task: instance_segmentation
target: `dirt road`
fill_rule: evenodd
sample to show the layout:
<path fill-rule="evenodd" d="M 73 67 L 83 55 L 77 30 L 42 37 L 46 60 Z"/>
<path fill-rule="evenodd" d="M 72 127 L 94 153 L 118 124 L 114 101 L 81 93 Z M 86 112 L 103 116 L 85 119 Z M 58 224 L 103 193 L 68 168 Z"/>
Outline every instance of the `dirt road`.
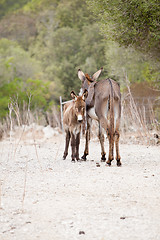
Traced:
<path fill-rule="evenodd" d="M 1 191 L 0 196 L 2 209 L 0 209 L 0 240 L 80 240 L 160 240 L 160 147 L 156 146 L 131 145 L 121 144 L 122 167 L 118 168 L 114 161 L 111 168 L 100 162 L 100 147 L 98 141 L 91 141 L 90 148 L 90 155 L 87 162 L 81 162 L 71 163 L 69 155 L 65 161 L 62 159 L 64 147 L 64 140 L 63 135 L 56 136 L 52 139 L 34 143 L 21 141 L 10 142 L 6 140 L 0 143 L 0 169 Z M 83 149 L 84 141 L 82 139 L 80 153 Z M 98 168 L 96 163 L 101 163 Z"/>

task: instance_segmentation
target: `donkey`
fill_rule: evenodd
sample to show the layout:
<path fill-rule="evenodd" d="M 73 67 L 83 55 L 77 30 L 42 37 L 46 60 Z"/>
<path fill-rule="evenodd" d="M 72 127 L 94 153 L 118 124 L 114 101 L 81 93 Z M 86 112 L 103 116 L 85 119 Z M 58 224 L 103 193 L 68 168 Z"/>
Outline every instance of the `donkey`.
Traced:
<path fill-rule="evenodd" d="M 64 152 L 63 159 L 65 160 L 68 154 L 68 150 L 70 139 L 71 137 L 71 141 L 72 155 L 71 154 L 72 161 L 79 160 L 79 150 L 80 138 L 81 126 L 83 122 L 85 113 L 85 101 L 88 95 L 88 91 L 85 89 L 82 95 L 83 96 L 77 96 L 74 92 L 74 91 L 71 92 L 71 96 L 73 100 L 72 102 L 68 103 L 64 106 L 64 113 L 63 124 L 66 135 L 65 151 Z"/>
<path fill-rule="evenodd" d="M 115 141 L 117 166 L 121 166 L 120 156 L 119 151 L 119 139 L 120 135 L 119 130 L 121 115 L 121 98 L 120 87 L 118 83 L 110 78 L 102 80 L 96 82 L 101 73 L 103 68 L 99 69 L 91 78 L 88 74 L 84 74 L 79 68 L 78 72 L 78 76 L 81 81 L 82 85 L 82 91 L 85 87 L 88 91 L 88 96 L 86 100 L 86 115 L 87 121 L 86 140 L 84 154 L 82 157 L 83 160 L 86 160 L 86 156 L 90 153 L 89 152 L 90 128 L 92 119 L 98 120 L 99 124 L 99 138 L 101 146 L 101 162 L 106 160 L 105 154 L 106 155 L 104 148 L 104 136 L 102 132 L 102 127 L 106 131 L 109 142 L 109 152 L 107 164 L 110 166 L 112 161 L 114 158 L 114 143 Z"/>

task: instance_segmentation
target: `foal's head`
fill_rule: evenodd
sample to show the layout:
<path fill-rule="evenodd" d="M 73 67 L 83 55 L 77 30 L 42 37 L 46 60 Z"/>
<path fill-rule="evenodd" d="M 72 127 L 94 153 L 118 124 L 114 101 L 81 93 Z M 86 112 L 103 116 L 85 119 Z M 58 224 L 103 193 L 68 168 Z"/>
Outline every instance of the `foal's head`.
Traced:
<path fill-rule="evenodd" d="M 80 124 L 83 120 L 85 115 L 85 101 L 88 95 L 88 91 L 85 89 L 82 95 L 83 96 L 77 96 L 74 91 L 71 92 L 71 96 L 74 101 L 74 106 L 75 114 L 77 118 L 77 120 Z"/>

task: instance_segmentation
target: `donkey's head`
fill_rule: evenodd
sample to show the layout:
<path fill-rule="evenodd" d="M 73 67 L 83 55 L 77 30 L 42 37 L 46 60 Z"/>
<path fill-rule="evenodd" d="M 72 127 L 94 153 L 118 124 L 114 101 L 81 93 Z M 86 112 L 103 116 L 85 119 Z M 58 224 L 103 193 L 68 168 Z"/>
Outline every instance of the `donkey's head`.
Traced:
<path fill-rule="evenodd" d="M 88 89 L 89 85 L 93 82 L 97 80 L 101 73 L 103 69 L 102 67 L 101 69 L 96 72 L 91 76 L 90 76 L 86 73 L 85 75 L 81 70 L 80 68 L 78 71 L 78 76 L 81 81 L 82 85 L 81 86 L 82 90 L 87 89 Z"/>
<path fill-rule="evenodd" d="M 74 91 L 71 92 L 71 96 L 74 101 L 74 111 L 77 118 L 77 120 L 80 124 L 83 121 L 85 113 L 85 101 L 88 95 L 88 93 L 87 89 L 85 89 L 82 95 L 83 96 L 77 96 Z"/>

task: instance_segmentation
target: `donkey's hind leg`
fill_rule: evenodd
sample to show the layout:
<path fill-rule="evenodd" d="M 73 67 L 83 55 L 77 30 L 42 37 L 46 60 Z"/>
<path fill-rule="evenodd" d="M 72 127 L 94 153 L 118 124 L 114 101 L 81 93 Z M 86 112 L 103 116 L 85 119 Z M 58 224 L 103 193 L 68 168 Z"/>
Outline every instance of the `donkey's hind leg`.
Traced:
<path fill-rule="evenodd" d="M 121 159 L 119 151 L 119 138 L 120 136 L 119 131 L 116 131 L 115 134 L 115 140 L 116 154 L 117 166 L 121 166 L 121 163 L 120 159 Z"/>
<path fill-rule="evenodd" d="M 100 121 L 99 124 L 99 131 L 98 135 L 101 146 L 101 162 L 105 162 L 106 160 L 106 155 L 105 157 L 106 153 L 104 149 L 104 134 L 102 133 L 102 129 L 100 125 Z"/>
<path fill-rule="evenodd" d="M 120 101 L 116 101 L 115 104 L 114 110 L 115 120 L 115 142 L 116 154 L 117 166 L 121 166 L 121 162 L 120 159 L 121 159 L 119 151 L 119 140 L 120 136 L 119 129 L 120 125 L 121 113 L 121 103 Z"/>
<path fill-rule="evenodd" d="M 110 166 L 111 165 L 111 161 L 115 158 L 113 157 L 114 145 L 114 134 L 111 132 L 110 127 L 108 124 L 108 122 L 106 118 L 105 117 L 101 117 L 100 119 L 100 123 L 101 125 L 106 131 L 109 142 L 109 152 L 107 164 Z"/>
<path fill-rule="evenodd" d="M 109 142 L 109 152 L 107 164 L 110 166 L 111 166 L 111 163 L 114 158 L 114 134 L 109 130 L 111 129 L 108 129 L 107 134 Z"/>

